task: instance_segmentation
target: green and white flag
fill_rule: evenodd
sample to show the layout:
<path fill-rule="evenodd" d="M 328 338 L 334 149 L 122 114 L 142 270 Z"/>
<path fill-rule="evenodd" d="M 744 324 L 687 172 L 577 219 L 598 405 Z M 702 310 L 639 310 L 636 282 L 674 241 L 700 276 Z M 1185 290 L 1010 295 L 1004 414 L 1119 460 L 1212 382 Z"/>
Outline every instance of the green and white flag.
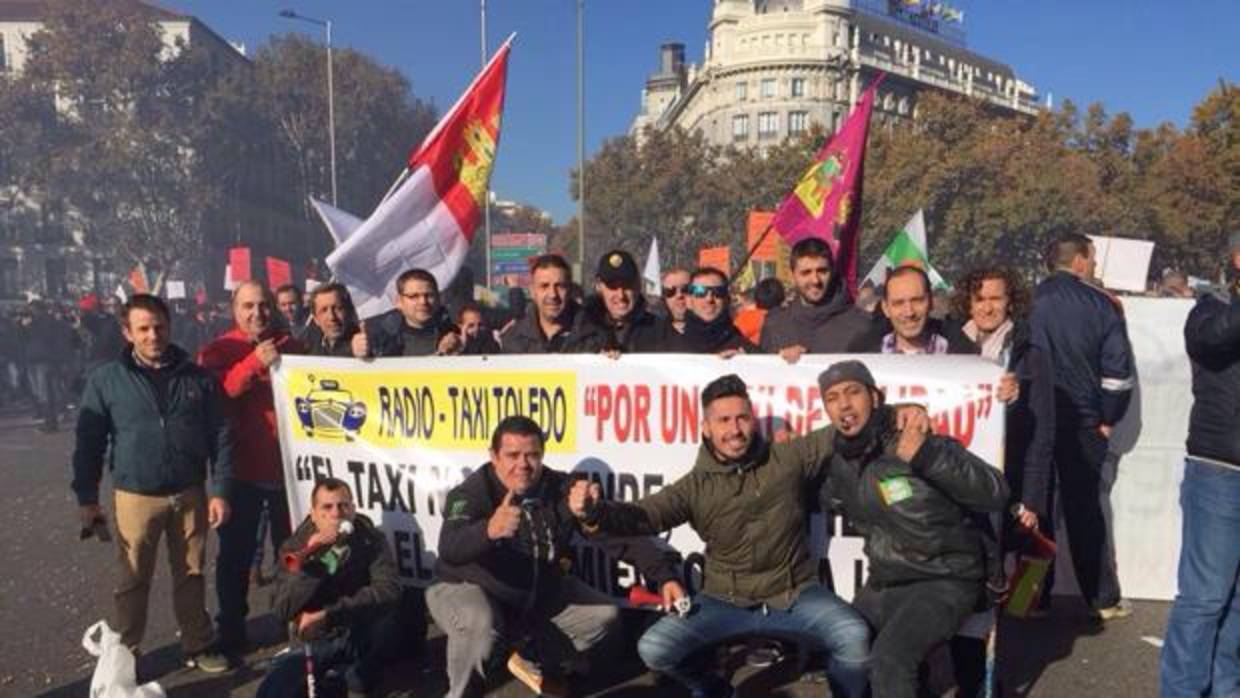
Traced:
<path fill-rule="evenodd" d="M 913 265 L 921 267 L 927 272 L 934 290 L 951 288 L 929 261 L 923 210 L 918 210 L 895 236 L 871 270 L 859 285 L 869 283 L 876 288 L 881 287 L 885 280 L 889 270 L 904 265 Z"/>

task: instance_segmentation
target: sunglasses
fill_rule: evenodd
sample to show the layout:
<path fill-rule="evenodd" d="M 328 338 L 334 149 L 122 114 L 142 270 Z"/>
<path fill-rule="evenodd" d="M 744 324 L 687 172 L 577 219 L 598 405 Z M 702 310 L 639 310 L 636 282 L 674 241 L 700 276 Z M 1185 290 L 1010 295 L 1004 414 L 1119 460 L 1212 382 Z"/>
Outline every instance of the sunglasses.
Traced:
<path fill-rule="evenodd" d="M 711 286 L 699 284 L 691 284 L 689 287 L 689 293 L 695 298 L 704 298 L 710 296 L 719 299 L 725 299 L 728 295 L 728 287 L 725 285 L 715 285 Z"/>
<path fill-rule="evenodd" d="M 662 288 L 662 293 L 665 298 L 671 298 L 678 295 L 689 294 L 689 284 L 681 285 Z"/>

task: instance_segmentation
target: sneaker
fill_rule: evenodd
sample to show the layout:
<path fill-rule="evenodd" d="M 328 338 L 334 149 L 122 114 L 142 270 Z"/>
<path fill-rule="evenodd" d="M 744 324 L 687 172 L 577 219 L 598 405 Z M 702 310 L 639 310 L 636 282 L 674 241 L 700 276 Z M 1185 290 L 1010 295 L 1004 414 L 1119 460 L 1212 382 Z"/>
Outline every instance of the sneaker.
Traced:
<path fill-rule="evenodd" d="M 222 673 L 228 671 L 230 667 L 229 661 L 221 654 L 212 650 L 208 650 L 189 656 L 185 662 L 186 666 L 190 668 L 196 668 L 205 673 L 211 674 Z"/>
<path fill-rule="evenodd" d="M 567 690 L 553 679 L 544 675 L 538 666 L 523 657 L 517 652 L 513 652 L 507 663 L 507 668 L 512 675 L 524 684 L 536 695 L 555 696 L 568 696 Z"/>
<path fill-rule="evenodd" d="M 1116 605 L 1109 607 L 1095 610 L 1093 613 L 1094 618 L 1103 621 L 1109 621 L 1128 617 L 1132 615 L 1134 611 L 1131 602 L 1124 600 L 1120 600 Z"/>

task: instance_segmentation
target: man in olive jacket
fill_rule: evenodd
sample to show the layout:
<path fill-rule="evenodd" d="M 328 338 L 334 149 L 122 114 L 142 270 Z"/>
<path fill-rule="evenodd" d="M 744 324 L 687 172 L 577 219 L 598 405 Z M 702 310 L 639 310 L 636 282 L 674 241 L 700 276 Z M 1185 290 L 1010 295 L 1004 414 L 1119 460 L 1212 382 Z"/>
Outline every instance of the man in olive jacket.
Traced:
<path fill-rule="evenodd" d="M 649 668 L 669 674 L 687 686 L 695 696 L 728 696 L 732 688 L 718 676 L 705 674 L 688 660 L 696 651 L 724 640 L 753 633 L 794 637 L 806 645 L 831 654 L 828 670 L 833 696 L 860 696 L 865 689 L 869 634 L 863 619 L 841 599 L 818 583 L 807 540 L 807 496 L 832 454 L 834 430 L 831 426 L 783 443 L 769 444 L 756 430 L 756 422 L 744 382 L 735 375 L 724 376 L 707 385 L 702 393 L 704 439 L 692 472 L 663 489 L 632 504 L 599 501 L 598 484 L 576 483 L 570 493 L 569 506 L 588 529 L 619 535 L 658 533 L 688 522 L 707 545 L 703 587 L 688 615 L 664 617 L 639 640 L 638 651 Z M 921 408 L 909 409 L 920 417 L 909 428 L 926 428 L 926 419 Z"/>
<path fill-rule="evenodd" d="M 173 603 L 187 664 L 208 672 L 225 671 L 228 663 L 211 649 L 214 642 L 211 622 L 205 610 L 203 567 L 208 526 L 218 528 L 228 517 L 232 473 L 233 439 L 219 384 L 213 376 L 189 360 L 185 351 L 170 343 L 170 313 L 162 300 L 149 294 L 136 294 L 126 303 L 122 315 L 124 336 L 128 343 L 123 355 L 94 369 L 89 376 L 79 411 L 72 487 L 78 501 L 83 537 L 106 530 L 105 514 L 99 504 L 99 487 L 106 455 L 110 447 L 109 466 L 113 476 L 116 531 L 120 548 L 121 574 L 115 591 L 116 627 L 125 645 L 136 650 L 144 634 L 150 586 L 162 534 L 168 534 L 169 562 L 173 578 Z M 209 499 L 206 485 L 208 462 L 213 468 Z"/>
<path fill-rule="evenodd" d="M 917 693 L 917 667 L 932 647 L 951 638 L 982 601 L 988 570 L 988 541 L 978 514 L 1002 511 L 1010 497 L 1003 473 L 968 452 L 956 439 L 909 430 L 897 431 L 894 410 L 883 405 L 883 397 L 867 367 L 859 361 L 843 361 L 832 365 L 818 377 L 824 407 L 835 429 L 833 454 L 827 472 L 824 507 L 844 514 L 863 533 L 870 574 L 853 604 L 877 631 L 872 651 L 871 684 L 874 698 L 913 698 Z"/>

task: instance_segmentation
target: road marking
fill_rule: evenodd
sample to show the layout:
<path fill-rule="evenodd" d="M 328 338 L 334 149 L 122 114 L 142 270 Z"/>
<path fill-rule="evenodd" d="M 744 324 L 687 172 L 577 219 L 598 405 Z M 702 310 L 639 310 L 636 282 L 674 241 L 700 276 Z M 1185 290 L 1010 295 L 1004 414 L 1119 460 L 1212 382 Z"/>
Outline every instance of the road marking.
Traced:
<path fill-rule="evenodd" d="M 1160 638 L 1153 636 L 1142 636 L 1141 640 L 1157 648 L 1162 648 L 1165 642 Z"/>

